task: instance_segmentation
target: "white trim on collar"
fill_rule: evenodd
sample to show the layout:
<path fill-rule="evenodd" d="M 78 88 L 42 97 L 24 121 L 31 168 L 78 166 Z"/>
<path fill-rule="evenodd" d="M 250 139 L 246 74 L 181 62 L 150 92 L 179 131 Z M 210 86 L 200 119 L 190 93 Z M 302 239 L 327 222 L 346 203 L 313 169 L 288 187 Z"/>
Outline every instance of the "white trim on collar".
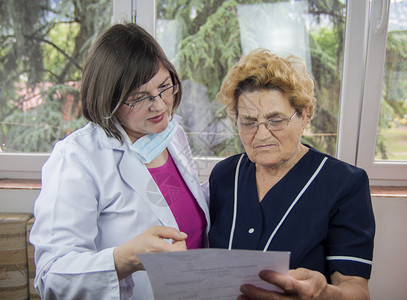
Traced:
<path fill-rule="evenodd" d="M 284 221 L 305 191 L 306 191 L 309 186 L 319 173 L 328 158 L 324 157 L 316 171 L 313 174 L 303 188 L 299 193 L 286 212 L 274 230 L 271 234 L 262 252 L 266 252 L 272 240 L 281 226 Z M 231 250 L 232 248 L 233 238 L 236 224 L 237 212 L 237 202 L 238 184 L 238 180 L 240 165 L 242 159 L 245 154 L 242 154 L 237 164 L 235 175 L 234 198 L 234 202 L 233 219 L 231 229 L 228 249 Z"/>

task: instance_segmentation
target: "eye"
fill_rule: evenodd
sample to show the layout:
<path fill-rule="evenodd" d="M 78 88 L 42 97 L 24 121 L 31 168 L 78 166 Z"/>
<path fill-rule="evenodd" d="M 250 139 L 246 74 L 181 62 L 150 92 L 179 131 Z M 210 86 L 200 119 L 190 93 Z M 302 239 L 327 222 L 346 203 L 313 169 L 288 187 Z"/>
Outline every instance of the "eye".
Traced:
<path fill-rule="evenodd" d="M 137 96 L 137 95 L 135 96 L 130 99 L 129 98 L 129 102 L 134 103 L 132 104 L 137 103 L 143 101 L 149 98 L 148 96 L 142 95 Z"/>
<path fill-rule="evenodd" d="M 240 124 L 243 126 L 248 127 L 252 127 L 257 126 L 257 122 L 253 121 L 242 121 Z"/>
<path fill-rule="evenodd" d="M 278 125 L 284 122 L 285 120 L 286 122 L 286 119 L 282 119 L 278 118 L 276 119 L 269 119 L 268 122 L 269 123 L 273 125 Z"/>
<path fill-rule="evenodd" d="M 171 85 L 168 83 L 162 85 L 158 88 L 162 90 L 169 88 Z"/>

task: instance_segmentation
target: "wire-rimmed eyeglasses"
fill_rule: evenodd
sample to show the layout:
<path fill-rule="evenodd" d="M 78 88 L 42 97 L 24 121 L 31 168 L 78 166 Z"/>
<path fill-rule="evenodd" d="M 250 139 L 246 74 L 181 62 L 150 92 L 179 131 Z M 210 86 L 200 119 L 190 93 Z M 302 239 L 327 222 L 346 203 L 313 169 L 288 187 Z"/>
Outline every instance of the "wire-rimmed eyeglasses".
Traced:
<path fill-rule="evenodd" d="M 161 91 L 158 95 L 152 96 L 148 96 L 144 97 L 144 96 L 137 97 L 133 99 L 129 99 L 124 103 L 123 104 L 130 107 L 132 109 L 137 111 L 143 108 L 148 108 L 153 104 L 156 97 L 159 97 L 164 100 L 178 93 L 179 91 L 179 83 L 175 84 L 175 85 L 168 87 Z"/>
<path fill-rule="evenodd" d="M 279 118 L 272 118 L 267 120 L 263 122 L 251 121 L 252 120 L 244 121 L 237 121 L 236 124 L 237 129 L 238 128 L 239 132 L 246 133 L 253 133 L 257 132 L 258 129 L 261 124 L 264 124 L 266 128 L 270 131 L 278 131 L 287 128 L 290 122 L 294 117 L 297 113 L 298 112 L 294 112 L 294 114 L 289 118 L 277 117 Z"/>

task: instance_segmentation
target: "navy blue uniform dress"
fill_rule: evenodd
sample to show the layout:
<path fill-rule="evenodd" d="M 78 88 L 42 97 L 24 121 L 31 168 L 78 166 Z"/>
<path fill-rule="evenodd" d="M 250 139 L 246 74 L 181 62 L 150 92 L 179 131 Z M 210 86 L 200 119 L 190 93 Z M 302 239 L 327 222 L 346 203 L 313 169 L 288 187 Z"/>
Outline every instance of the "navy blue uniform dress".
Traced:
<path fill-rule="evenodd" d="M 368 178 L 365 171 L 311 148 L 290 171 L 276 184 L 268 192 L 259 203 L 255 177 L 255 166 L 245 154 L 236 155 L 222 161 L 215 166 L 210 177 L 210 202 L 211 228 L 209 235 L 210 247 L 215 248 L 244 249 L 278 251 L 291 251 L 290 269 L 302 267 L 321 272 L 330 283 L 330 275 L 336 271 L 346 275 L 370 278 L 375 228 L 375 224 L 370 195 Z M 237 168 L 240 159 L 240 166 Z"/>

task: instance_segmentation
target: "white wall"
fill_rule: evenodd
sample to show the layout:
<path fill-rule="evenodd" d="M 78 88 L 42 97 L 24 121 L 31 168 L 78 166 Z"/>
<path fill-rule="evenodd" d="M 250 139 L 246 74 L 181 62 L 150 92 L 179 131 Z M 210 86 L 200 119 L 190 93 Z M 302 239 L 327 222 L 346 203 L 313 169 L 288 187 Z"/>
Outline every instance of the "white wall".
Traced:
<path fill-rule="evenodd" d="M 385 299 L 394 300 L 403 300 L 407 299 L 407 280 L 405 275 L 407 268 L 407 198 L 396 198 L 374 197 L 372 201 L 376 220 L 376 230 L 375 245 L 372 276 L 369 282 L 369 287 L 371 295 L 371 300 L 381 300 Z"/>
<path fill-rule="evenodd" d="M 371 296 L 371 300 L 381 300 L 385 299 L 394 300 L 403 300 L 407 299 L 407 280 L 405 274 L 405 270 L 407 270 L 407 198 L 395 198 L 373 197 L 373 205 L 376 221 L 376 230 L 375 245 L 372 276 L 369 285 Z M 40 191 L 0 190 L 0 212 L 32 212 L 33 204 L 35 199 Z"/>
<path fill-rule="evenodd" d="M 0 213 L 32 213 L 33 209 L 34 202 L 37 197 L 39 193 L 39 190 L 24 190 L 4 189 L 0 189 Z"/>

